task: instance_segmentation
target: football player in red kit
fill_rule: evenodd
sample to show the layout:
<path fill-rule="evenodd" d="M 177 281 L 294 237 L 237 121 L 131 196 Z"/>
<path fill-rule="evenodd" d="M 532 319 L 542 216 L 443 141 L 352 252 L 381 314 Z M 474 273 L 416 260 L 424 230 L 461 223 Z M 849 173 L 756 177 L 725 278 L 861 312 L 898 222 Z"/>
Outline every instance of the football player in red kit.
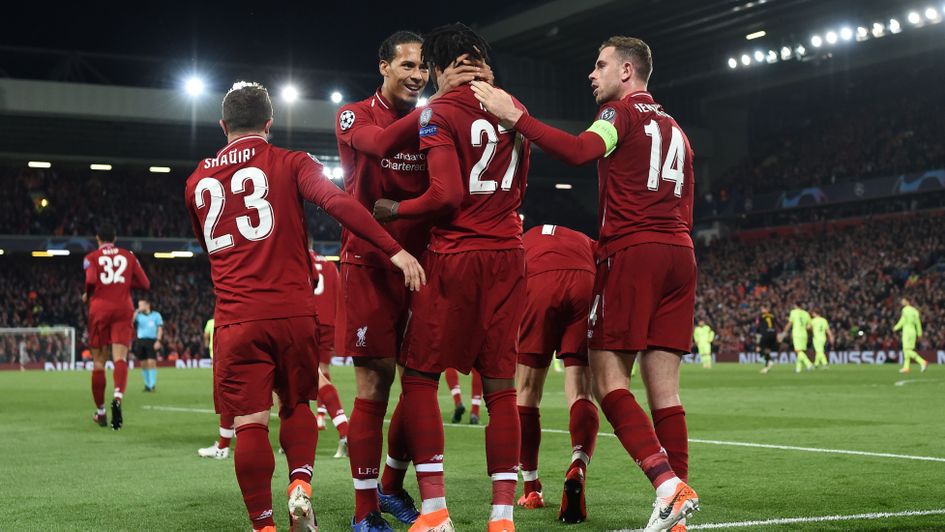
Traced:
<path fill-rule="evenodd" d="M 519 336 L 520 342 L 516 383 L 518 407 L 522 433 L 521 463 L 524 489 L 518 505 L 531 509 L 545 507 L 538 472 L 538 460 L 541 432 L 539 407 L 548 370 L 555 352 L 565 365 L 565 393 L 570 411 L 569 430 L 572 442 L 572 459 L 568 469 L 558 519 L 565 522 L 576 523 L 586 520 L 584 489 L 585 472 L 594 451 L 599 423 L 597 407 L 592 401 L 592 388 L 587 356 L 587 323 L 593 292 L 595 270 L 594 253 L 595 242 L 584 234 L 561 226 L 545 225 L 531 228 L 524 236 L 527 271 L 527 302 Z"/>
<path fill-rule="evenodd" d="M 236 474 L 254 530 L 273 530 L 271 488 L 274 460 L 268 437 L 269 412 L 274 391 L 280 399 L 280 442 L 289 465 L 289 510 L 295 530 L 312 530 L 316 528 L 311 499 L 311 480 L 317 436 L 316 421 L 307 401 L 316 398 L 318 359 L 316 307 L 303 204 L 304 199 L 314 203 L 383 252 L 404 274 L 404 285 L 416 291 L 425 280 L 421 266 L 375 222 L 362 206 L 324 177 L 322 165 L 310 154 L 273 147 L 267 140 L 272 121 L 272 106 L 267 90 L 256 83 L 236 83 L 224 98 L 221 125 L 229 143 L 214 156 L 203 160 L 185 184 L 185 200 L 195 236 L 208 254 L 216 297 L 214 347 L 214 401 L 217 412 L 234 415 L 237 444 L 235 454 Z"/>
<path fill-rule="evenodd" d="M 108 426 L 104 398 L 106 384 L 105 365 L 110 351 L 114 366 L 113 374 L 114 392 L 111 407 L 112 414 L 111 425 L 114 430 L 119 430 L 123 425 L 122 402 L 127 382 L 127 355 L 132 339 L 134 309 L 131 298 L 132 288 L 150 290 L 150 281 L 133 253 L 114 245 L 116 238 L 115 229 L 105 223 L 97 231 L 98 249 L 86 255 L 83 262 L 85 273 L 85 291 L 81 299 L 89 305 L 88 325 L 89 347 L 93 357 L 92 394 L 97 409 L 92 419 L 101 426 Z"/>
<path fill-rule="evenodd" d="M 462 391 L 459 380 L 459 374 L 454 368 L 447 368 L 444 373 L 444 377 L 454 402 L 454 411 L 451 419 L 452 423 L 459 423 L 466 409 L 462 401 Z M 469 423 L 473 425 L 478 425 L 480 420 L 480 409 L 482 397 L 482 383 L 481 376 L 473 368 L 471 375 L 470 419 Z"/>
<path fill-rule="evenodd" d="M 699 507 L 698 495 L 688 486 L 688 443 L 684 411 L 678 395 L 680 356 L 689 351 L 697 272 L 691 236 L 693 199 L 693 154 L 687 137 L 674 119 L 646 91 L 653 64 L 651 50 L 641 39 L 614 36 L 603 43 L 589 80 L 600 109 L 591 127 L 577 137 L 551 127 L 524 113 L 509 95 L 487 84 L 473 83 L 479 101 L 497 117 L 550 154 L 576 166 L 598 160 L 600 229 L 594 298 L 589 323 L 589 360 L 601 406 L 622 444 L 656 488 L 657 499 L 646 531 L 669 530 Z M 638 354 L 653 419 L 648 418 L 627 387 L 631 367 Z"/>
<path fill-rule="evenodd" d="M 431 283 L 411 298 L 411 317 L 398 361 L 404 366 L 401 405 L 413 415 L 407 443 L 420 485 L 421 515 L 410 530 L 452 530 L 443 486 L 443 426 L 437 399 L 439 375 L 449 367 L 467 374 L 474 368 L 480 373 L 490 421 L 486 429 L 487 465 L 493 488 L 489 530 L 514 530 L 512 515 L 517 477 L 519 446 L 519 422 L 516 410 L 514 380 L 517 352 L 517 335 L 525 300 L 524 254 L 518 210 L 525 190 L 529 156 L 528 143 L 513 132 L 498 126 L 498 121 L 482 109 L 468 85 L 464 84 L 442 95 L 419 114 L 420 147 L 427 159 L 430 186 L 420 197 L 397 202 L 385 197 L 374 204 L 375 217 L 383 221 L 429 219 L 434 223 L 424 263 Z M 439 28 L 424 36 L 423 59 L 438 76 L 464 56 L 488 62 L 488 44 L 468 27 L 456 24 Z"/>

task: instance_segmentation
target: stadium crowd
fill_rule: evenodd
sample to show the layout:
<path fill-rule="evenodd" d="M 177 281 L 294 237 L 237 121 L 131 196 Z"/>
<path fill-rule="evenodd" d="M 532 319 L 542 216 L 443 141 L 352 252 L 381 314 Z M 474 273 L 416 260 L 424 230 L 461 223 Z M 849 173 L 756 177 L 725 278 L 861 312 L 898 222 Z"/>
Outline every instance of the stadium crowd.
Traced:
<path fill-rule="evenodd" d="M 892 330 L 901 313 L 900 298 L 906 296 L 920 310 L 926 334 L 918 341 L 918 349 L 942 349 L 945 345 L 945 274 L 945 213 L 938 211 L 917 215 L 868 219 L 862 223 L 834 229 L 825 223 L 818 231 L 786 237 L 769 237 L 752 241 L 726 240 L 697 248 L 700 271 L 695 316 L 704 318 L 716 329 L 718 346 L 722 350 L 753 351 L 756 339 L 753 330 L 762 305 L 768 305 L 783 326 L 792 307 L 797 304 L 808 310 L 819 308 L 831 324 L 837 340 L 831 348 L 839 350 L 899 350 L 900 336 Z"/>

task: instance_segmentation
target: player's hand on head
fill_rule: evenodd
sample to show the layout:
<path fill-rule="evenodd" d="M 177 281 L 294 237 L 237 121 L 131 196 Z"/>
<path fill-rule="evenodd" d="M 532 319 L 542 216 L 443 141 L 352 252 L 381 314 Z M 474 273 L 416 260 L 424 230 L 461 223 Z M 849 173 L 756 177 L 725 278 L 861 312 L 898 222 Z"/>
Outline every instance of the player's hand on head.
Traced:
<path fill-rule="evenodd" d="M 503 90 L 495 87 L 483 81 L 474 81 L 472 84 L 472 89 L 476 97 L 486 110 L 498 118 L 503 126 L 508 128 L 512 128 L 522 116 L 524 112 L 516 106 L 511 96 Z"/>
<path fill-rule="evenodd" d="M 414 257 L 405 250 L 401 250 L 391 258 L 392 263 L 400 269 L 404 273 L 405 279 L 405 286 L 412 291 L 419 291 L 421 287 L 426 284 L 426 279 L 424 270 L 415 257 Z"/>
<path fill-rule="evenodd" d="M 482 61 L 472 61 L 468 59 L 468 54 L 463 54 L 452 64 L 445 69 L 437 78 L 437 92 L 429 99 L 432 101 L 455 88 L 473 81 L 485 75 Z M 491 69 L 488 69 L 488 76 L 492 75 Z"/>
<path fill-rule="evenodd" d="M 381 198 L 376 201 L 373 208 L 373 214 L 374 218 L 381 222 L 386 222 L 395 220 L 397 217 L 397 212 L 399 205 L 399 203 L 393 200 Z"/>

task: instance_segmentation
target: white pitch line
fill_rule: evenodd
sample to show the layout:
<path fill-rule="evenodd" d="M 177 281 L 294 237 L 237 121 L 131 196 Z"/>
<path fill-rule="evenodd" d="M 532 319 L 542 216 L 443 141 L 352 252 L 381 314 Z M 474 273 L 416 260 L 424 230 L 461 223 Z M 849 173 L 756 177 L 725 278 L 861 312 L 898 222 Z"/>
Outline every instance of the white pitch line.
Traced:
<path fill-rule="evenodd" d="M 838 449 L 832 449 L 769 444 L 746 442 L 711 440 L 690 438 L 688 442 L 698 444 L 728 446 L 808 452 L 830 454 L 835 454 L 886 458 L 945 463 L 945 458 L 939 457 L 922 456 Z M 156 406 L 144 405 L 142 409 L 164 411 L 214 414 L 216 411 L 209 409 L 189 408 L 165 406 Z M 450 424 L 443 424 L 449 428 L 459 428 L 484 429 L 484 425 Z M 567 430 L 543 428 L 542 433 L 561 434 L 571 434 Z M 613 433 L 598 433 L 598 437 L 616 437 Z M 278 417 L 274 412 L 271 417 Z M 389 419 L 384 421 L 389 424 Z"/>
<path fill-rule="evenodd" d="M 929 510 L 856 514 L 848 515 L 838 515 L 772 519 L 721 523 L 687 524 L 687 530 L 693 530 L 723 529 L 751 527 L 825 522 L 836 521 L 871 520 L 904 517 L 939 515 L 945 515 L 945 509 Z"/>
<path fill-rule="evenodd" d="M 924 383 L 935 382 L 939 379 L 906 379 L 904 380 L 897 381 L 893 384 L 896 386 L 901 387 L 907 384 Z"/>

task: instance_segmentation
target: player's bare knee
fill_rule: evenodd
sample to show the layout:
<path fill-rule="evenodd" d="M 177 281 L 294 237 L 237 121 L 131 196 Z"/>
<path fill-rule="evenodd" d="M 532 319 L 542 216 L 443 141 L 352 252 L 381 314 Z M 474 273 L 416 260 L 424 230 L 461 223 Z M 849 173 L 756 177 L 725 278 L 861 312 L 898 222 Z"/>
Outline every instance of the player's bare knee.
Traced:
<path fill-rule="evenodd" d="M 252 424 L 260 424 L 268 426 L 269 422 L 270 414 L 269 410 L 267 410 L 245 415 L 234 416 L 234 427 L 237 429 L 242 426 Z"/>
<path fill-rule="evenodd" d="M 483 391 L 484 395 L 489 395 L 508 390 L 515 390 L 515 383 L 514 379 L 501 379 L 489 378 L 484 376 L 482 377 Z"/>
<path fill-rule="evenodd" d="M 392 359 L 375 359 L 355 359 L 355 372 L 357 387 L 357 397 L 365 400 L 387 402 L 389 398 L 390 390 L 396 374 L 396 366 Z"/>

